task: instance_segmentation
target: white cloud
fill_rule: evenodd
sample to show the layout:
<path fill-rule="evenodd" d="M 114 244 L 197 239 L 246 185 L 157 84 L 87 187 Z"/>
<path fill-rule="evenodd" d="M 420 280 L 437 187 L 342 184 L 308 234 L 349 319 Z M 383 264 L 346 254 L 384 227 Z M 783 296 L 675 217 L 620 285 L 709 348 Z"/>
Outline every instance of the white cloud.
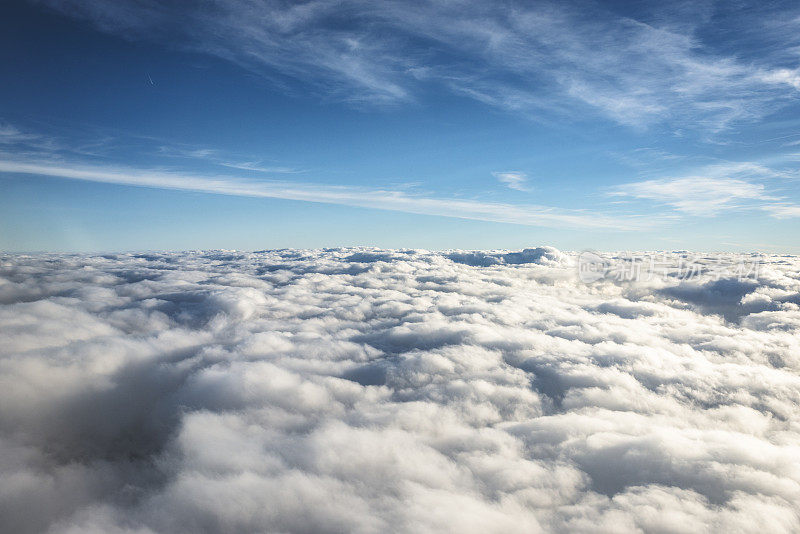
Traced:
<path fill-rule="evenodd" d="M 671 179 L 651 180 L 626 184 L 619 187 L 616 194 L 643 199 L 653 200 L 668 204 L 679 210 L 691 215 L 704 216 L 713 216 L 724 210 L 740 208 L 742 200 L 762 199 L 766 197 L 763 185 L 750 183 L 742 180 L 732 179 L 705 178 L 700 176 Z"/>
<path fill-rule="evenodd" d="M 619 185 L 610 192 L 612 196 L 628 197 L 649 200 L 668 205 L 679 211 L 695 216 L 715 216 L 724 211 L 750 209 L 758 209 L 766 211 L 778 218 L 792 217 L 797 211 L 797 207 L 789 202 L 783 197 L 770 193 L 761 181 L 795 177 L 791 172 L 775 170 L 755 163 L 743 162 L 710 165 L 684 176 L 647 180 Z"/>
<path fill-rule="evenodd" d="M 522 191 L 528 191 L 527 183 L 528 179 L 525 173 L 513 171 L 509 171 L 507 172 L 496 172 L 492 173 L 494 177 L 511 189 Z"/>
<path fill-rule="evenodd" d="M 696 255 L 707 268 L 688 281 L 679 278 L 686 253 L 663 254 L 667 276 L 633 282 L 607 277 L 589 286 L 579 281 L 573 255 L 541 246 L 521 252 L 346 249 L 236 252 L 82 255 L 0 255 L 0 530 L 12 532 L 215 532 L 224 531 L 417 532 L 736 531 L 796 532 L 800 527 L 799 435 L 795 423 L 800 416 L 800 259 L 784 255 L 759 255 L 760 269 L 742 281 L 718 273 L 754 258 L 744 254 Z M 627 263 L 623 254 L 601 254 L 604 261 Z"/>
<path fill-rule="evenodd" d="M 791 86 L 795 89 L 800 90 L 800 69 L 778 69 L 764 73 L 764 79 L 771 83 L 784 83 Z"/>
<path fill-rule="evenodd" d="M 780 219 L 800 217 L 800 205 L 796 205 L 784 203 L 777 203 L 773 204 L 767 204 L 762 208 L 774 217 Z"/>
<path fill-rule="evenodd" d="M 327 186 L 310 183 L 247 180 L 226 175 L 206 176 L 158 170 L 146 170 L 121 167 L 106 167 L 58 163 L 34 163 L 0 159 L 0 172 L 33 174 L 89 181 L 169 189 L 186 190 L 228 195 L 285 199 L 336 204 L 367 208 L 534 226 L 592 228 L 611 228 L 621 230 L 632 230 L 657 224 L 658 218 L 616 217 L 587 211 L 532 205 L 515 205 L 478 201 L 414 196 L 398 190 L 373 190 L 343 186 Z"/>

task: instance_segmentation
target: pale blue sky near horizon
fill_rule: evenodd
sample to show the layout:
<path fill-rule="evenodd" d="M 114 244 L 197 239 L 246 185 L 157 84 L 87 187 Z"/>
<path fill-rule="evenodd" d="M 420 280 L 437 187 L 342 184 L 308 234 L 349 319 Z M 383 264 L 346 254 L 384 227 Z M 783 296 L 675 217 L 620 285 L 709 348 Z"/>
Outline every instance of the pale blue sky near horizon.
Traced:
<path fill-rule="evenodd" d="M 796 3 L 656 2 L 370 2 L 362 1 L 264 2 L 237 0 L 202 2 L 36 0 L 0 5 L 0 251 L 93 251 L 303 248 L 366 245 L 394 248 L 519 248 L 549 244 L 563 249 L 757 251 L 800 254 L 800 7 Z"/>

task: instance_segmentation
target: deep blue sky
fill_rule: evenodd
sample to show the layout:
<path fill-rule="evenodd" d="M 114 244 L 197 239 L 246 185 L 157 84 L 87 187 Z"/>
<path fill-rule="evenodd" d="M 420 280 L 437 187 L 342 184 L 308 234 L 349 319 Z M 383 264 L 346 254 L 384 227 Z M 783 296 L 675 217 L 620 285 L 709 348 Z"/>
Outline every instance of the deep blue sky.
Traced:
<path fill-rule="evenodd" d="M 514 248 L 547 243 L 565 249 L 688 249 L 799 252 L 800 206 L 800 9 L 795 2 L 674 2 L 666 9 L 658 3 L 402 2 L 266 2 L 235 0 L 196 2 L 51 0 L 2 3 L 0 14 L 0 249 L 18 251 L 308 247 L 350 245 L 435 248 Z"/>

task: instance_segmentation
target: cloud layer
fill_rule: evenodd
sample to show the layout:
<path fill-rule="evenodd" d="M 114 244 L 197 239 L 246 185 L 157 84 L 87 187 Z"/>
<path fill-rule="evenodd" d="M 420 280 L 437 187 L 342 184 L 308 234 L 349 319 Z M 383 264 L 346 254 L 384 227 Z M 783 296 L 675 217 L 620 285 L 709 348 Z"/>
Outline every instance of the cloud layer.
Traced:
<path fill-rule="evenodd" d="M 685 253 L 666 254 L 665 276 L 629 281 L 607 277 L 589 285 L 578 281 L 575 256 L 543 247 L 520 252 L 347 249 L 145 254 L 0 256 L 0 530 L 10 532 L 583 532 L 796 532 L 800 527 L 800 292 L 799 259 L 789 256 L 759 256 L 760 268 L 743 279 L 719 274 L 751 257 L 732 255 L 701 255 L 694 278 L 679 277 Z M 602 261 L 623 263 L 631 260 L 607 253 Z"/>

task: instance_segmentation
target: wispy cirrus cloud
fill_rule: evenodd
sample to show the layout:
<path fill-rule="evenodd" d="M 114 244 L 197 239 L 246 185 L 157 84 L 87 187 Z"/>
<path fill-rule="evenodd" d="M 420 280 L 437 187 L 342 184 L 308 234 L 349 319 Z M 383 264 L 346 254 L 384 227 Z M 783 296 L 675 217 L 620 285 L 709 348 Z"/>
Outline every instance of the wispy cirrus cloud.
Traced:
<path fill-rule="evenodd" d="M 307 171 L 285 166 L 265 166 L 263 161 L 235 162 L 236 156 L 220 150 L 183 144 L 154 144 L 155 139 L 143 138 L 147 142 L 140 148 L 147 154 L 167 157 L 166 161 L 178 159 L 192 160 L 212 164 L 200 172 L 173 166 L 134 167 L 127 165 L 111 163 L 110 155 L 88 157 L 82 148 L 65 144 L 50 136 L 25 132 L 13 125 L 7 124 L 0 132 L 0 136 L 6 133 L 15 150 L 0 150 L 0 172 L 37 175 L 96 182 L 227 195 L 315 202 L 383 210 L 533 226 L 633 230 L 661 224 L 665 219 L 638 216 L 634 214 L 612 215 L 593 210 L 567 209 L 552 206 L 512 204 L 488 201 L 417 194 L 406 185 L 389 188 L 368 188 L 349 185 L 325 185 L 308 181 L 264 179 L 256 179 L 253 173 L 296 175 Z M 526 177 L 522 172 L 498 173 L 498 178 L 517 189 L 522 188 Z M 251 172 L 234 175 L 218 172 L 221 169 L 236 169 Z M 115 139 L 104 143 L 114 145 L 124 143 L 124 139 Z"/>
<path fill-rule="evenodd" d="M 218 163 L 222 166 L 229 168 L 275 174 L 291 174 L 304 173 L 304 170 L 290 167 L 278 166 L 270 166 L 261 161 L 253 162 L 246 161 L 244 162 L 232 162 L 226 161 Z"/>
<path fill-rule="evenodd" d="M 633 215 L 614 216 L 587 210 L 572 210 L 540 205 L 521 205 L 471 200 L 413 195 L 401 190 L 370 189 L 348 186 L 331 186 L 318 184 L 278 181 L 256 181 L 228 175 L 205 175 L 157 169 L 138 169 L 129 167 L 89 165 L 59 161 L 51 162 L 32 162 L 0 158 L 0 173 L 16 173 L 56 177 L 77 180 L 248 197 L 281 199 L 325 203 L 393 211 L 532 226 L 587 228 L 603 228 L 619 230 L 634 230 L 653 226 L 664 221 L 656 217 L 641 217 Z"/>
<path fill-rule="evenodd" d="M 55 150 L 59 147 L 58 143 L 52 138 L 22 129 L 10 123 L 0 120 L 0 150 L 12 150 L 18 153 L 22 152 L 45 151 L 49 153 Z"/>
<path fill-rule="evenodd" d="M 38 136 L 24 133 L 14 126 L 8 123 L 0 122 L 0 144 L 13 144 L 21 142 L 29 142 L 33 140 Z"/>
<path fill-rule="evenodd" d="M 267 174 L 298 174 L 308 172 L 304 169 L 287 165 L 264 156 L 250 153 L 238 153 L 184 143 L 177 143 L 161 138 L 132 134 L 128 132 L 111 132 L 89 127 L 70 131 L 72 139 L 51 131 L 34 131 L 0 119 L 0 156 L 16 160 L 34 161 L 69 160 L 105 161 L 134 154 L 147 159 L 155 158 L 164 161 L 191 160 L 216 169 L 235 169 Z"/>
<path fill-rule="evenodd" d="M 791 32 L 762 32 L 759 39 L 747 41 L 747 49 L 738 50 L 735 42 L 705 42 L 702 31 L 713 16 L 736 20 L 738 6 L 697 2 L 694 13 L 670 13 L 670 9 L 644 4 L 637 18 L 620 15 L 601 5 L 511 2 L 498 5 L 467 0 L 451 2 L 371 2 L 360 0 L 276 3 L 247 0 L 217 0 L 191 10 L 177 2 L 44 0 L 47 4 L 72 16 L 89 19 L 103 30 L 135 39 L 156 39 L 223 58 L 276 80 L 287 77 L 307 82 L 324 95 L 346 101 L 383 105 L 413 101 L 423 83 L 433 83 L 497 107 L 534 116 L 566 114 L 578 119 L 596 113 L 622 124 L 640 128 L 661 122 L 708 131 L 722 130 L 734 122 L 759 118 L 798 97 L 798 71 L 786 67 L 786 51 L 800 42 Z M 747 24 L 758 26 L 779 17 L 792 21 L 790 5 L 763 12 L 748 11 Z"/>

